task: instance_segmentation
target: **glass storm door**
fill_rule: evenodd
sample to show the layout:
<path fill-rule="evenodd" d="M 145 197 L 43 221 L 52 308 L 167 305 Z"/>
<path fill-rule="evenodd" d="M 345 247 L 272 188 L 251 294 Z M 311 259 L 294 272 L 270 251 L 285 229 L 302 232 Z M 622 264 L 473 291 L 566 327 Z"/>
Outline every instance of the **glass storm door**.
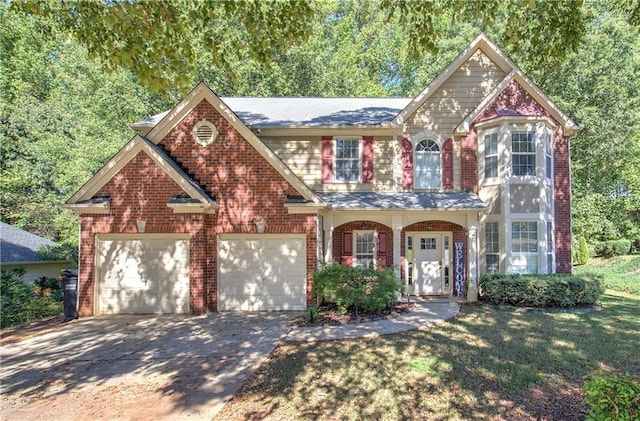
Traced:
<path fill-rule="evenodd" d="M 414 237 L 415 276 L 416 288 L 416 294 L 421 295 L 444 295 L 442 263 L 443 258 L 442 251 L 442 234 L 433 234 L 430 233 Z"/>

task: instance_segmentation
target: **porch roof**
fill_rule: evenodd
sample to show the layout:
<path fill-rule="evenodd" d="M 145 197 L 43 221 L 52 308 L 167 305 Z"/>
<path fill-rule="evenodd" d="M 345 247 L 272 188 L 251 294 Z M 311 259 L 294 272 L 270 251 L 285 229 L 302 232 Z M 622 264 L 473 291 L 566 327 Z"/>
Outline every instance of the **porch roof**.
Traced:
<path fill-rule="evenodd" d="M 339 193 L 318 193 L 319 198 L 337 210 L 481 210 L 486 208 L 486 204 L 473 192 L 407 192 L 391 193 L 369 192 L 341 192 Z"/>

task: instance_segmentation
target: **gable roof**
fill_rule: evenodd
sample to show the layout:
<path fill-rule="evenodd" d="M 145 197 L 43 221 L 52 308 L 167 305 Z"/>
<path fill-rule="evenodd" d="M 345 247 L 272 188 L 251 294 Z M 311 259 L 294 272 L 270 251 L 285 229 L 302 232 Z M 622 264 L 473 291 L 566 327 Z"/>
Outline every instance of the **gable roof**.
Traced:
<path fill-rule="evenodd" d="M 227 104 L 220 99 L 205 83 L 200 82 L 186 97 L 171 110 L 166 113 L 148 133 L 147 136 L 153 143 L 157 144 L 194 108 L 204 100 L 210 103 L 222 117 L 226 119 L 231 126 L 238 131 L 261 156 L 275 168 L 277 172 L 299 192 L 306 199 L 318 204 L 320 201 L 313 191 L 274 153 L 249 129 Z"/>
<path fill-rule="evenodd" d="M 513 81 L 517 82 L 537 102 L 559 123 L 564 127 L 566 135 L 572 135 L 583 128 L 577 124 L 558 108 L 554 102 L 516 67 L 494 88 L 490 94 L 486 96 L 470 114 L 454 129 L 454 133 L 460 135 L 464 135 L 468 133 L 472 124 L 498 97 Z"/>
<path fill-rule="evenodd" d="M 56 243 L 40 236 L 31 233 L 2 222 L 0 222 L 0 264 L 16 264 L 41 263 L 51 261 L 42 257 L 38 252 L 42 247 L 55 246 Z"/>
<path fill-rule="evenodd" d="M 466 133 L 474 119 L 478 117 L 513 80 L 517 81 L 523 88 L 565 128 L 565 132 L 570 136 L 582 128 L 560 110 L 554 102 L 526 76 L 516 64 L 485 34 L 481 33 L 458 55 L 456 59 L 419 94 L 414 98 L 353 98 L 289 97 L 227 97 L 219 98 L 201 82 L 189 96 L 198 96 L 200 91 L 206 89 L 213 105 L 224 110 L 227 116 L 238 119 L 240 124 L 247 128 L 321 128 L 360 127 L 364 128 L 387 127 L 400 127 L 412 115 L 466 62 L 479 50 L 488 57 L 507 75 L 455 129 L 456 134 Z M 157 133 L 165 134 L 169 131 L 161 129 L 167 121 L 174 121 L 175 125 L 184 114 L 186 103 L 194 100 L 188 97 L 173 109 L 150 117 L 132 124 L 132 128 L 143 131 L 152 130 L 149 134 L 153 141 Z M 216 106 L 215 101 L 221 102 L 221 107 Z"/>
<path fill-rule="evenodd" d="M 156 162 L 181 188 L 189 197 L 207 206 L 215 206 L 215 200 L 194 180 L 188 175 L 159 147 L 144 137 L 137 135 L 128 143 L 70 198 L 63 207 L 78 211 L 86 205 L 95 205 L 94 195 L 105 185 L 140 152 L 144 152 Z"/>
<path fill-rule="evenodd" d="M 227 104 L 244 124 L 254 129 L 259 128 L 331 127 L 384 127 L 390 125 L 396 115 L 404 109 L 412 98 L 397 97 L 385 98 L 355 98 L 339 97 L 333 98 L 311 97 L 221 97 L 220 100 Z M 134 123 L 131 127 L 135 129 L 144 131 L 157 125 L 170 111 L 166 111 Z"/>
<path fill-rule="evenodd" d="M 413 114 L 470 58 L 479 50 L 489 57 L 498 67 L 508 74 L 493 90 L 455 129 L 455 134 L 466 134 L 473 120 L 478 117 L 509 84 L 513 80 L 517 80 L 530 95 L 544 108 L 564 127 L 568 135 L 573 134 L 582 128 L 578 125 L 559 109 L 556 104 L 531 81 L 512 60 L 507 57 L 504 53 L 485 33 L 480 33 L 458 56 L 430 85 L 419 94 L 394 118 L 393 123 L 400 125 Z"/>

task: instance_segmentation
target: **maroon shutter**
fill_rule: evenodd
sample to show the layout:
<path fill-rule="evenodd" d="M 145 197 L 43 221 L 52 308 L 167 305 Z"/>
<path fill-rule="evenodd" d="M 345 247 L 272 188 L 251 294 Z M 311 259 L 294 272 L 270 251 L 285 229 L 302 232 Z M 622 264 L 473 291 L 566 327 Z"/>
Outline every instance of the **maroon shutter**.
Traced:
<path fill-rule="evenodd" d="M 404 138 L 402 140 L 402 187 L 405 189 L 411 189 L 413 186 L 413 147 L 411 142 L 408 139 Z"/>
<path fill-rule="evenodd" d="M 452 139 L 447 139 L 443 145 L 442 165 L 443 188 L 446 189 L 453 189 L 453 144 Z"/>
<path fill-rule="evenodd" d="M 363 136 L 362 141 L 362 183 L 373 183 L 373 136 Z"/>
<path fill-rule="evenodd" d="M 330 136 L 322 136 L 322 183 L 331 183 L 333 180 L 333 138 Z"/>
<path fill-rule="evenodd" d="M 378 232 L 378 250 L 376 259 L 379 261 L 379 268 L 385 268 L 390 266 L 388 259 L 389 258 L 388 253 L 388 243 L 387 245 L 388 238 L 388 234 L 385 232 Z"/>
<path fill-rule="evenodd" d="M 353 243 L 352 242 L 352 232 L 343 232 L 342 251 L 342 264 L 347 265 L 353 265 L 352 247 Z"/>

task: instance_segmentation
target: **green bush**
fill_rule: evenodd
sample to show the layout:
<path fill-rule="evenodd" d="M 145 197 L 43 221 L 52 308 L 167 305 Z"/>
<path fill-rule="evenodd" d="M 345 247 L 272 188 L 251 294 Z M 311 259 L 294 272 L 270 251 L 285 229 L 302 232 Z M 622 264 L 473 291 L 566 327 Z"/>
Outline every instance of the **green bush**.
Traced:
<path fill-rule="evenodd" d="M 37 296 L 34 292 L 34 286 L 25 284 L 22 280 L 25 270 L 17 269 L 9 271 L 1 270 L 0 281 L 0 328 L 8 327 L 41 319 L 58 315 L 62 313 L 63 307 L 62 302 L 53 294 L 48 297 Z"/>
<path fill-rule="evenodd" d="M 578 238 L 577 245 L 573 249 L 573 255 L 574 253 L 573 259 L 575 264 L 579 265 L 583 265 L 588 262 L 589 254 L 589 249 L 585 238 L 582 236 Z"/>
<path fill-rule="evenodd" d="M 589 407 L 587 420 L 636 420 L 640 419 L 640 379 L 634 377 L 630 375 L 619 375 L 615 374 L 607 375 L 601 372 L 590 380 L 585 382 L 583 389 L 585 402 Z"/>
<path fill-rule="evenodd" d="M 630 253 L 632 244 L 630 240 L 622 239 L 620 240 L 614 240 L 597 243 L 594 247 L 594 251 L 596 256 L 603 257 L 607 258 L 617 256 L 626 255 Z"/>
<path fill-rule="evenodd" d="M 568 307 L 592 305 L 597 301 L 604 291 L 602 277 L 586 275 L 581 277 L 569 275 L 553 274 L 551 275 L 487 275 L 482 277 L 480 281 L 480 298 L 484 301 L 494 304 L 539 307 Z"/>
<path fill-rule="evenodd" d="M 325 266 L 314 273 L 314 294 L 316 298 L 329 298 L 336 301 L 338 308 L 344 312 L 351 307 L 355 310 L 376 311 L 384 309 L 398 296 L 401 284 L 396 278 L 393 269 L 389 268 L 380 270 L 359 268 L 334 263 Z"/>

